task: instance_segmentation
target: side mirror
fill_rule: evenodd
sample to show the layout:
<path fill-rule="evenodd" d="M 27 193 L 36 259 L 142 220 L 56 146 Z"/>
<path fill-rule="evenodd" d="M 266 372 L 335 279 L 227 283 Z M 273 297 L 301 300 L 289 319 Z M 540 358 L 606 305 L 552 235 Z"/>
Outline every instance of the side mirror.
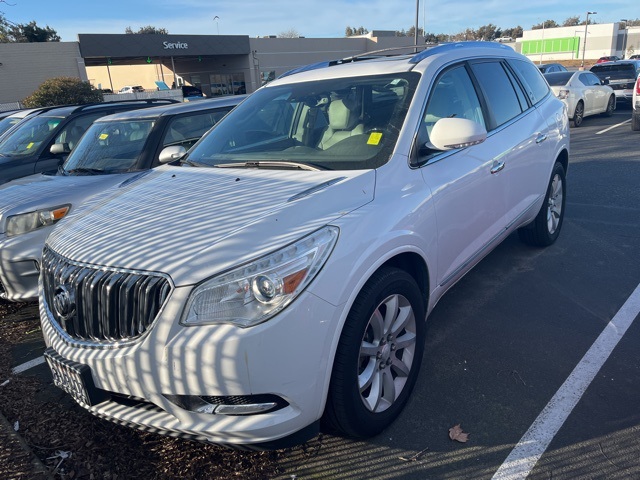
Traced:
<path fill-rule="evenodd" d="M 442 118 L 436 122 L 432 129 L 430 136 L 430 142 L 436 149 L 445 151 L 448 150 L 467 147 L 481 143 L 485 141 L 487 136 L 487 131 L 483 126 L 471 120 L 460 118 Z"/>
<path fill-rule="evenodd" d="M 50 153 L 53 155 L 67 154 L 70 153 L 71 149 L 69 147 L 68 143 L 57 143 L 52 145 L 50 149 Z"/>
<path fill-rule="evenodd" d="M 602 83 L 600 84 L 605 85 L 609 85 L 610 81 L 609 83 L 609 78 L 606 78 L 600 82 Z"/>
<path fill-rule="evenodd" d="M 186 149 L 182 146 L 177 146 L 168 146 L 162 150 L 159 156 L 159 163 L 164 164 L 172 162 L 178 160 L 183 157 L 186 153 Z"/>

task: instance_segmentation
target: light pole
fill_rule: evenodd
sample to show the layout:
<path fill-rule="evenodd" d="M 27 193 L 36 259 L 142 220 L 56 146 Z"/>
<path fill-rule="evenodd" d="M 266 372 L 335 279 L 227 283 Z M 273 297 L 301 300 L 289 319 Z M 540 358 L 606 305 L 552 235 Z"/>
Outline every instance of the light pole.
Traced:
<path fill-rule="evenodd" d="M 543 21 L 542 24 L 542 37 L 541 48 L 539 64 L 541 65 L 542 63 L 543 54 L 544 50 L 544 37 L 545 21 Z"/>
<path fill-rule="evenodd" d="M 627 19 L 621 19 L 620 21 L 625 23 L 625 34 L 623 39 L 622 58 L 624 59 L 626 56 L 626 46 L 628 34 L 628 29 L 627 24 L 629 20 Z"/>
<path fill-rule="evenodd" d="M 418 44 L 418 33 L 419 13 L 419 0 L 416 0 L 416 9 L 415 24 L 414 41 L 414 45 L 417 46 Z"/>
<path fill-rule="evenodd" d="M 216 23 L 217 31 L 218 36 L 219 34 L 219 26 L 218 21 L 220 17 L 215 15 L 214 20 Z"/>
<path fill-rule="evenodd" d="M 597 14 L 597 12 L 587 11 L 586 13 L 585 28 L 584 37 L 583 48 L 583 52 L 581 65 L 581 69 L 584 69 L 584 64 L 586 47 L 587 33 L 589 15 L 593 15 Z"/>

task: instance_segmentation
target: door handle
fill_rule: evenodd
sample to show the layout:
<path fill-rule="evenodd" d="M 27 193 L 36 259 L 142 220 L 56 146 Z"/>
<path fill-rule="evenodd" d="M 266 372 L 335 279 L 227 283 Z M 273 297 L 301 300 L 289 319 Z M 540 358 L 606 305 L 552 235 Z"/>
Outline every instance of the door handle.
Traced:
<path fill-rule="evenodd" d="M 494 174 L 500 172 L 505 167 L 505 163 L 503 162 L 499 162 L 501 163 L 494 164 L 490 171 L 491 174 Z"/>
<path fill-rule="evenodd" d="M 548 135 L 541 133 L 536 137 L 536 143 L 539 144 L 546 140 Z"/>

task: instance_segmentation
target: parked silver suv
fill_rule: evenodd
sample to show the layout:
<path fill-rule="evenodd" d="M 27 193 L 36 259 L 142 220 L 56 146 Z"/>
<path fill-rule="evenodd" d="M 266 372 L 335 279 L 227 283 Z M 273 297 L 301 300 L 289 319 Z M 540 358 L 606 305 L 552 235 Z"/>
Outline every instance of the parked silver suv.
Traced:
<path fill-rule="evenodd" d="M 43 256 L 40 294 L 42 327 L 48 348 L 46 354 L 56 384 L 92 413 L 119 423 L 225 445 L 271 448 L 304 441 L 323 429 L 354 437 L 374 436 L 390 424 L 405 406 L 418 376 L 425 343 L 426 318 L 443 294 L 508 235 L 517 231 L 525 242 L 538 246 L 552 245 L 561 232 L 566 195 L 565 181 L 569 155 L 569 136 L 566 106 L 554 96 L 534 63 L 498 42 L 442 45 L 416 54 L 351 58 L 307 67 L 266 84 L 226 116 L 187 153 L 182 166 L 160 166 L 64 218 L 47 239 Z"/>

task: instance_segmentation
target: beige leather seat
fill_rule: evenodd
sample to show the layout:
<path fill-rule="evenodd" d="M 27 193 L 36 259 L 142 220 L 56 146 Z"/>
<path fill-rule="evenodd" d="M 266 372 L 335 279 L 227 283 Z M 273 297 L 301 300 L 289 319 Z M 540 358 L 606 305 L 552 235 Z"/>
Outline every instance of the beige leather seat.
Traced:
<path fill-rule="evenodd" d="M 357 107 L 347 100 L 335 99 L 329 104 L 328 111 L 328 116 L 329 124 L 322 137 L 318 145 L 319 149 L 326 149 L 342 140 L 354 135 L 362 134 L 364 131 L 364 127 L 362 123 L 358 123 L 360 119 Z"/>

